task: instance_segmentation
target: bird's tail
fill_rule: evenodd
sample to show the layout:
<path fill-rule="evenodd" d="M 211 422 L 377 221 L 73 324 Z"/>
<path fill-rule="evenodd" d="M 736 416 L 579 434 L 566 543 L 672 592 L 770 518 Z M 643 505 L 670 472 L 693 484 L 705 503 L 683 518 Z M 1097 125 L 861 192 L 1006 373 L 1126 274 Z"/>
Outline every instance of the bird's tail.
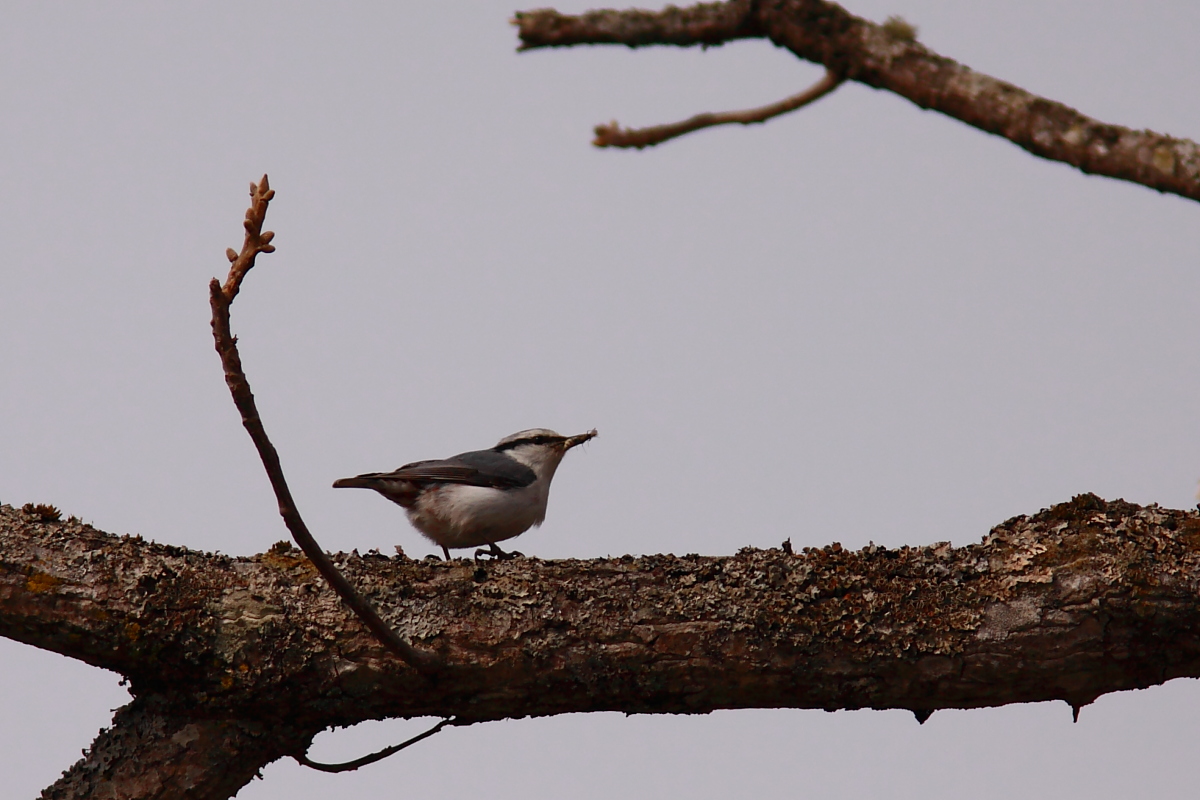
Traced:
<path fill-rule="evenodd" d="M 407 509 L 411 508 L 420 495 L 421 489 L 418 484 L 397 478 L 388 473 L 370 473 L 337 480 L 333 483 L 333 488 L 364 488 L 373 490 L 378 492 L 388 499 Z"/>
<path fill-rule="evenodd" d="M 333 488 L 375 488 L 376 482 L 373 476 L 358 476 L 354 477 L 346 478 L 336 480 L 333 484 Z"/>

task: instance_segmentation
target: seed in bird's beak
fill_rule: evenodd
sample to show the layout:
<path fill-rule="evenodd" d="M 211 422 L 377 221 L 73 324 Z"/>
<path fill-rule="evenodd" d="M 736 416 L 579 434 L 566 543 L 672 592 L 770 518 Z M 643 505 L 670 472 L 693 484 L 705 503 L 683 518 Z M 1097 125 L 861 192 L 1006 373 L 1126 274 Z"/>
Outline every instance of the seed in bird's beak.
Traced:
<path fill-rule="evenodd" d="M 598 435 L 597 429 L 593 429 L 588 432 L 567 438 L 564 443 L 566 450 L 588 441 Z"/>

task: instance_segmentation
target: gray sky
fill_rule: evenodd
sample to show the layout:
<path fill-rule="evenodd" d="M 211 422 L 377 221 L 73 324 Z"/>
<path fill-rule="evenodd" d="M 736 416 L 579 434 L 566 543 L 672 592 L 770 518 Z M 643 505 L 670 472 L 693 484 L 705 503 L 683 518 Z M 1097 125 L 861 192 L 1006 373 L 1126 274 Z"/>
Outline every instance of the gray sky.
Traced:
<path fill-rule="evenodd" d="M 458 2 L 9 4 L 0 37 L 0 221 L 4 286 L 0 293 L 0 502 L 51 502 L 107 531 L 233 554 L 256 553 L 288 535 L 225 388 L 208 327 L 207 279 L 225 270 L 224 248 L 238 245 L 248 182 L 267 171 L 278 194 L 268 218 L 279 252 L 261 259 L 232 312 L 247 370 L 303 512 L 326 549 L 432 552 L 393 505 L 370 493 L 332 491 L 333 478 L 486 446 L 525 426 L 602 433 L 560 468 L 546 525 L 520 538 L 519 549 L 545 558 L 655 552 L 726 554 L 749 545 L 975 542 L 999 521 L 1092 491 L 1110 499 L 1191 507 L 1199 476 L 1200 206 L 1136 186 L 1082 175 L 890 95 L 853 84 L 792 116 L 753 128 L 709 130 L 643 153 L 593 150 L 588 143 L 594 123 L 650 124 L 776 100 L 813 82 L 821 71 L 760 40 L 709 50 L 598 48 L 516 54 L 511 2 Z M 349 775 L 325 776 L 280 761 L 238 797 L 581 798 L 951 798 L 1193 796 L 1199 686 L 1179 681 L 1151 690 L 1101 698 L 1074 726 L 1065 703 L 937 714 L 920 728 L 907 712 L 735 711 L 693 718 L 580 715 L 451 729 L 407 753 Z M 876 20 L 901 13 L 935 51 L 1111 122 L 1200 138 L 1200 3 L 1173 1 L 846 0 L 850 11 Z M 71 763 L 127 697 L 114 675 L 0 639 L 0 767 L 7 797 L 32 797 Z M 351 758 L 404 737 L 427 723 L 392 721 L 319 736 L 314 758 Z"/>

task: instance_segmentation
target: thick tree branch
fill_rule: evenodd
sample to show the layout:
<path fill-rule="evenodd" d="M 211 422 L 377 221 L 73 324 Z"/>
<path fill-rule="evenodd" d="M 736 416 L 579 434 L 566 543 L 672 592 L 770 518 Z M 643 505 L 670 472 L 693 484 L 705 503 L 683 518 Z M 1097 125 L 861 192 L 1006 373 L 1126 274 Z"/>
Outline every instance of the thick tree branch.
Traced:
<path fill-rule="evenodd" d="M 236 338 L 230 331 L 230 308 L 246 275 L 254 265 L 257 254 L 274 252 L 273 233 L 262 229 L 268 205 L 274 194 L 265 174 L 259 184 L 250 183 L 252 203 L 244 220 L 245 237 L 241 252 L 226 250 L 231 267 L 224 285 L 215 277 L 210 283 L 210 303 L 212 310 L 212 327 L 216 349 L 221 358 L 227 384 L 245 427 L 259 454 L 277 499 L 280 514 L 293 537 L 330 585 L 385 645 L 400 658 L 427 677 L 438 672 L 439 662 L 435 657 L 411 646 L 384 623 L 370 603 L 364 599 L 334 566 L 309 531 L 301 516 L 288 487 L 277 452 L 267 435 L 240 360 Z"/>
<path fill-rule="evenodd" d="M 254 719 L 201 719 L 181 714 L 161 697 L 151 696 L 139 699 L 118 711 L 111 728 L 102 732 L 82 759 L 64 773 L 61 779 L 42 793 L 42 800 L 82 800 L 132 798 L 148 800 L 227 800 L 258 773 L 261 768 L 307 740 L 284 727 L 266 725 Z"/>
<path fill-rule="evenodd" d="M 878 25 L 850 14 L 839 5 L 823 0 L 779 0 L 772 3 L 739 1 L 701 4 L 686 9 L 595 11 L 573 17 L 544 9 L 516 14 L 522 50 L 590 44 L 709 46 L 744 38 L 767 38 L 806 60 L 819 63 L 835 74 L 895 93 L 923 108 L 933 109 L 992 134 L 1002 136 L 1037 156 L 1070 164 L 1084 172 L 1133 182 L 1200 201 L 1200 147 L 1194 141 L 1103 123 L 1066 106 L 978 72 L 929 50 L 909 35 L 901 25 Z"/>
<path fill-rule="evenodd" d="M 732 557 L 654 556 L 558 561 L 527 559 L 485 565 L 338 554 L 334 560 L 404 635 L 455 664 L 454 680 L 429 682 L 396 660 L 322 584 L 311 561 L 285 542 L 249 559 L 206 554 L 101 532 L 80 523 L 0 505 L 0 634 L 128 675 L 136 700 L 51 792 L 51 797 L 82 797 L 101 777 L 127 788 L 111 797 L 218 797 L 282 754 L 302 757 L 312 736 L 324 728 L 386 717 L 442 716 L 459 723 L 607 709 L 635 713 L 702 713 L 721 708 L 907 708 L 922 719 L 935 710 L 1061 699 L 1078 708 L 1102 694 L 1200 675 L 1200 515 L 1084 496 L 1031 517 L 1017 517 L 993 529 L 979 545 L 888 549 L 744 550 Z"/>
<path fill-rule="evenodd" d="M 335 560 L 404 634 L 463 666 L 455 681 L 427 682 L 394 660 L 319 583 L 310 561 L 286 544 L 251 559 L 209 555 L 101 533 L 75 521 L 47 522 L 6 506 L 0 509 L 0 634 L 112 668 L 130 676 L 134 693 L 171 695 L 198 717 L 278 719 L 290 729 L 312 733 L 326 727 L 382 717 L 451 716 L 466 722 L 583 711 L 694 712 L 746 707 L 938 709 L 1060 699 L 1082 706 L 1101 694 L 1200 674 L 1200 518 L 1196 513 L 1103 502 L 1089 494 L 1036 515 L 1008 520 L 976 545 L 845 551 L 836 545 L 799 554 L 748 549 L 732 557 L 664 556 L 551 562 L 529 559 L 487 565 L 339 555 Z"/>

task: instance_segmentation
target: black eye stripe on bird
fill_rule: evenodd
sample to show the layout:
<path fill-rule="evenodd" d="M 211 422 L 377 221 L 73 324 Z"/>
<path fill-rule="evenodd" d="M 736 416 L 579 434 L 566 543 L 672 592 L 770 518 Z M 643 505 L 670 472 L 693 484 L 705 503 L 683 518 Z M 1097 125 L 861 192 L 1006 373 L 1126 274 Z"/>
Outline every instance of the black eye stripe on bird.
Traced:
<path fill-rule="evenodd" d="M 475 552 L 503 559 L 512 555 L 499 549 L 495 543 L 517 536 L 544 521 L 550 485 L 560 461 L 568 450 L 597 436 L 596 429 L 568 438 L 547 429 L 532 429 L 509 435 L 488 450 L 466 452 L 447 459 L 412 462 L 388 473 L 368 473 L 335 481 L 334 488 L 371 488 L 406 509 L 410 522 L 425 536 L 440 546 L 448 560 L 450 548 L 468 548 L 488 544 L 489 550 Z"/>
<path fill-rule="evenodd" d="M 568 438 L 557 435 L 535 435 L 517 439 L 512 436 L 507 437 L 495 446 L 492 450 L 499 451 L 509 450 L 521 445 L 528 444 L 540 445 L 564 442 Z"/>

